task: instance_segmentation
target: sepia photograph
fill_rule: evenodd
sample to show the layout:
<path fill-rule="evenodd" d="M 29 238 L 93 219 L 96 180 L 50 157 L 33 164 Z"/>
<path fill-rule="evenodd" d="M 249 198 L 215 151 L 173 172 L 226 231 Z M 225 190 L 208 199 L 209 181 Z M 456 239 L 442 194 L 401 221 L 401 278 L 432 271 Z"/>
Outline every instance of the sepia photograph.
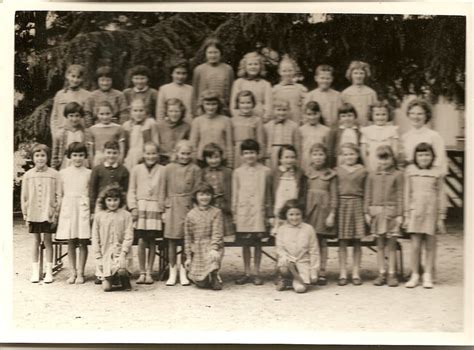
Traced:
<path fill-rule="evenodd" d="M 413 342 L 432 343 L 440 333 L 460 344 L 471 321 L 472 294 L 466 294 L 467 251 L 465 230 L 466 110 L 468 12 L 457 14 L 417 11 L 371 11 L 304 11 L 292 6 L 293 11 L 254 11 L 250 6 L 195 12 L 174 6 L 138 10 L 130 3 L 119 8 L 86 6 L 69 9 L 51 4 L 43 8 L 15 10 L 7 25 L 14 23 L 13 80 L 12 137 L 13 158 L 12 224 L 4 238 L 11 247 L 11 328 L 26 335 L 53 331 L 61 334 L 61 342 L 95 342 L 103 331 L 107 343 L 181 342 L 274 343 L 344 343 L 344 335 L 377 336 L 380 344 L 392 342 L 410 344 L 406 335 L 424 334 Z M 81 332 L 94 333 L 94 338 L 80 337 Z M 169 334 L 150 340 L 150 334 Z M 169 336 L 177 332 L 189 337 Z"/>

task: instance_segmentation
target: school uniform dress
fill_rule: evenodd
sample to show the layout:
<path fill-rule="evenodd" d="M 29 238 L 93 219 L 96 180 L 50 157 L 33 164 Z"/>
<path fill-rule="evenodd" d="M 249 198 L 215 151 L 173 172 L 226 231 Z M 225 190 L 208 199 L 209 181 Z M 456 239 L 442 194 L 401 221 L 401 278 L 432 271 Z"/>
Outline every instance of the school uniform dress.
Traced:
<path fill-rule="evenodd" d="M 395 218 L 403 215 L 404 176 L 402 172 L 394 168 L 384 171 L 380 170 L 369 174 L 366 181 L 364 201 L 364 210 L 365 214 L 369 214 L 372 218 L 370 229 L 370 234 L 392 236 L 396 237 L 400 235 L 400 225 L 396 222 Z"/>
<path fill-rule="evenodd" d="M 73 131 L 70 127 L 66 127 L 59 131 L 58 137 L 53 139 L 52 155 L 51 160 L 51 167 L 60 170 L 67 168 L 71 164 L 71 160 L 67 157 L 66 153 L 67 149 L 71 143 L 75 142 L 79 142 L 84 143 L 86 140 L 85 131 L 83 127 Z M 88 163 L 86 159 L 85 167 L 88 167 Z"/>
<path fill-rule="evenodd" d="M 138 213 L 138 219 L 135 225 L 135 230 L 154 231 L 162 231 L 162 222 L 159 217 L 160 213 L 159 208 L 159 186 L 162 180 L 164 171 L 164 167 L 158 164 L 156 164 L 150 168 L 144 163 L 135 166 L 130 173 L 130 180 L 127 195 L 127 205 L 129 210 L 137 209 Z"/>
<path fill-rule="evenodd" d="M 189 139 L 191 128 L 189 124 L 183 121 L 180 121 L 176 123 L 173 123 L 168 120 L 158 120 L 157 125 L 158 137 L 160 141 L 160 157 L 162 161 L 165 165 L 169 163 L 174 149 L 177 143 L 181 140 L 185 139 Z"/>
<path fill-rule="evenodd" d="M 285 119 L 283 121 L 279 122 L 272 120 L 265 124 L 264 128 L 266 144 L 266 153 L 269 160 L 268 164 L 272 168 L 278 168 L 278 153 L 281 146 L 287 144 L 293 145 L 300 155 L 301 143 L 301 137 L 298 124 L 297 124 L 291 120 Z"/>
<path fill-rule="evenodd" d="M 239 92 L 245 90 L 251 91 L 255 98 L 256 103 L 254 110 L 255 115 L 261 118 L 265 122 L 271 119 L 272 111 L 272 88 L 270 83 L 266 80 L 262 78 L 251 79 L 239 78 L 232 84 L 232 89 L 230 105 L 232 117 L 239 114 L 239 110 L 237 109 L 236 98 Z"/>
<path fill-rule="evenodd" d="M 338 126 L 332 128 L 328 135 L 328 150 L 329 166 L 334 167 L 341 164 L 343 162 L 339 159 L 338 155 L 340 151 L 340 146 L 345 143 L 353 143 L 359 146 L 361 135 L 360 130 L 358 126 L 355 126 L 348 128 L 339 124 Z"/>
<path fill-rule="evenodd" d="M 220 209 L 210 206 L 206 208 L 201 208 L 196 206 L 186 215 L 184 245 L 186 256 L 191 257 L 191 266 L 188 275 L 190 279 L 196 282 L 205 280 L 211 272 L 219 270 L 224 253 L 223 226 L 222 213 Z"/>
<path fill-rule="evenodd" d="M 56 239 L 91 239 L 90 224 L 90 211 L 89 186 L 91 171 L 83 166 L 80 167 L 71 166 L 59 172 L 63 188 L 63 195 L 60 212 L 58 225 L 56 235 Z"/>
<path fill-rule="evenodd" d="M 234 234 L 234 229 L 232 219 L 231 205 L 232 181 L 232 170 L 223 166 L 217 167 L 205 167 L 203 170 L 203 181 L 209 184 L 214 189 L 214 206 L 221 209 L 223 222 L 223 234 L 226 236 Z"/>
<path fill-rule="evenodd" d="M 369 87 L 365 85 L 352 85 L 342 91 L 341 96 L 344 103 L 349 103 L 353 105 L 357 113 L 357 120 L 360 126 L 367 126 L 369 122 L 370 105 L 374 104 L 377 100 L 377 95 L 375 91 Z"/>
<path fill-rule="evenodd" d="M 360 163 L 354 166 L 349 168 L 343 165 L 335 168 L 338 179 L 338 194 L 339 198 L 337 215 L 338 231 L 338 239 L 362 239 L 366 234 L 364 216 L 364 189 L 367 172 L 365 168 Z"/>
<path fill-rule="evenodd" d="M 157 95 L 158 94 L 157 90 L 147 86 L 143 89 L 139 89 L 135 87 L 125 89 L 123 92 L 127 106 L 129 107 L 134 99 L 143 99 L 147 113 L 148 116 L 155 119 L 155 111 L 156 107 Z M 129 119 L 129 115 L 126 115 L 125 118 L 121 118 L 121 122 L 123 123 Z"/>
<path fill-rule="evenodd" d="M 158 95 L 156 109 L 156 117 L 157 121 L 164 121 L 166 114 L 166 100 L 173 98 L 179 99 L 185 107 L 185 115 L 184 119 L 187 123 L 191 123 L 193 119 L 192 101 L 193 91 L 193 87 L 187 84 L 180 84 L 173 82 L 160 87 L 158 91 Z"/>
<path fill-rule="evenodd" d="M 314 126 L 309 124 L 303 124 L 299 129 L 301 135 L 302 145 L 302 154 L 300 155 L 301 163 L 303 168 L 307 168 L 311 162 L 310 151 L 312 146 L 316 143 L 321 143 L 327 147 L 328 145 L 329 136 L 330 128 L 322 124 L 318 124 Z"/>
<path fill-rule="evenodd" d="M 218 94 L 221 98 L 225 106 L 224 108 L 224 112 L 227 116 L 228 111 L 229 101 L 231 93 L 231 89 L 234 79 L 234 73 L 232 67 L 225 63 L 211 64 L 206 62 L 196 67 L 193 72 L 193 81 L 192 83 L 193 89 L 192 110 L 195 117 L 205 112 L 198 107 L 200 104 L 200 98 L 203 91 L 207 90 Z"/>
<path fill-rule="evenodd" d="M 51 225 L 59 208 L 60 199 L 62 195 L 59 172 L 46 166 L 42 169 L 32 168 L 23 175 L 21 193 L 21 204 L 22 212 L 26 220 L 29 224 L 29 233 L 52 233 Z"/>
<path fill-rule="evenodd" d="M 123 129 L 120 125 L 113 123 L 108 124 L 98 123 L 87 129 L 86 134 L 86 139 L 87 143 L 95 152 L 89 156 L 94 158 L 91 162 L 93 167 L 102 164 L 104 161 L 104 146 L 106 142 L 110 141 L 125 142 L 125 133 Z"/>
<path fill-rule="evenodd" d="M 234 145 L 234 167 L 237 168 L 242 164 L 241 153 L 240 147 L 243 141 L 247 139 L 252 139 L 258 142 L 260 150 L 264 151 L 264 132 L 262 120 L 258 117 L 254 115 L 247 116 L 249 115 L 238 114 L 231 118 Z"/>
<path fill-rule="evenodd" d="M 64 116 L 64 110 L 66 106 L 69 102 L 76 102 L 84 107 L 90 95 L 90 92 L 84 89 L 80 88 L 66 88 L 58 91 L 55 95 L 52 110 L 50 121 L 50 126 L 51 132 L 53 139 L 59 136 L 60 129 L 65 128 L 67 124 L 67 120 Z"/>
<path fill-rule="evenodd" d="M 407 231 L 411 233 L 421 233 L 431 235 L 435 235 L 437 222 L 440 219 L 444 220 L 446 216 L 446 196 L 444 190 L 444 178 L 441 169 L 434 167 L 430 169 L 419 169 L 416 165 L 411 165 L 407 167 L 405 174 L 405 217 L 408 221 Z"/>
<path fill-rule="evenodd" d="M 304 283 L 309 284 L 312 278 L 316 278 L 319 264 L 318 244 L 314 229 L 309 224 L 305 223 L 295 226 L 286 223 L 278 228 L 276 237 L 277 267 L 288 267 L 290 263 L 295 263 L 298 272 Z"/>
<path fill-rule="evenodd" d="M 367 144 L 368 154 L 368 160 L 366 166 L 369 171 L 376 171 L 378 167 L 378 160 L 376 155 L 376 151 L 379 146 L 385 145 L 390 146 L 394 152 L 396 158 L 398 154 L 398 145 L 399 141 L 398 126 L 390 125 L 378 126 L 380 125 L 371 125 L 366 127 L 361 128 L 361 135 L 360 144 Z"/>
<path fill-rule="evenodd" d="M 114 276 L 120 267 L 120 256 L 122 253 L 126 254 L 126 270 L 131 274 L 132 258 L 133 228 L 133 222 L 131 214 L 123 208 L 120 208 L 115 211 L 111 211 L 107 209 L 99 212 L 95 216 L 92 228 L 92 247 L 97 266 L 102 265 L 102 273 L 100 277 L 105 278 Z"/>
<path fill-rule="evenodd" d="M 90 200 L 90 206 L 91 212 L 94 212 L 95 210 L 97 200 L 102 191 L 107 187 L 114 185 L 119 186 L 121 190 L 125 193 L 127 192 L 129 184 L 129 172 L 124 166 L 117 163 L 111 164 L 104 162 L 104 163 L 93 168 L 92 171 L 90 181 L 90 192 L 89 196 Z"/>
<path fill-rule="evenodd" d="M 192 194 L 202 178 L 201 170 L 195 163 L 189 163 L 185 165 L 177 163 L 170 163 L 165 167 L 164 172 L 163 181 L 161 181 L 159 192 L 159 212 L 164 213 L 166 212 L 164 237 L 171 239 L 183 239 L 184 235 L 184 223 L 186 215 L 192 208 Z"/>
<path fill-rule="evenodd" d="M 86 115 L 85 120 L 86 127 L 90 127 L 96 123 L 97 119 L 97 111 L 96 109 L 99 104 L 105 101 L 109 103 L 112 107 L 112 120 L 114 123 L 121 124 L 128 118 L 128 106 L 124 94 L 120 91 L 112 88 L 106 91 L 98 89 L 91 92 L 90 96 L 86 102 L 84 109 Z"/>
<path fill-rule="evenodd" d="M 273 216 L 273 202 L 272 173 L 269 168 L 258 163 L 254 166 L 249 166 L 245 164 L 235 170 L 232 179 L 232 211 L 238 236 L 235 238 L 243 240 L 259 238 L 266 236 L 267 224 L 266 219 Z"/>
<path fill-rule="evenodd" d="M 156 123 L 153 118 L 146 118 L 140 123 L 135 122 L 134 120 L 130 120 L 124 123 L 123 126 L 127 147 L 128 148 L 124 163 L 124 164 L 130 172 L 137 163 L 143 158 L 143 147 L 146 142 L 152 142 L 159 146 L 160 141 Z"/>
<path fill-rule="evenodd" d="M 314 101 L 318 103 L 320 107 L 322 117 L 326 126 L 331 127 L 337 125 L 338 119 L 338 109 L 342 104 L 342 100 L 341 93 L 337 91 L 330 88 L 328 90 L 324 90 L 317 88 L 308 93 L 305 100 L 304 105 L 311 101 Z"/>
<path fill-rule="evenodd" d="M 212 117 L 205 114 L 194 119 L 192 125 L 190 137 L 190 141 L 194 146 L 197 151 L 197 158 L 201 160 L 204 147 L 210 143 L 215 143 L 221 147 L 224 153 L 224 157 L 227 161 L 227 166 L 232 167 L 233 165 L 233 160 L 234 156 L 233 147 L 232 124 L 229 117 L 222 115 L 217 115 Z"/>
<path fill-rule="evenodd" d="M 443 175 L 446 175 L 448 171 L 448 162 L 444 140 L 439 133 L 431 129 L 425 125 L 418 129 L 413 128 L 402 135 L 401 139 L 406 161 L 409 164 L 413 163 L 414 151 L 417 145 L 422 142 L 426 142 L 432 146 L 435 154 L 435 157 L 433 165 L 437 167 L 442 171 Z"/>
<path fill-rule="evenodd" d="M 338 204 L 337 187 L 337 179 L 336 172 L 327 168 L 316 169 L 313 165 L 306 171 L 307 183 L 305 214 L 306 221 L 315 229 L 316 234 L 331 237 L 336 237 L 336 231 L 326 226 L 326 220 L 332 210 L 332 212 L 336 213 Z"/>
<path fill-rule="evenodd" d="M 303 103 L 306 97 L 308 91 L 306 87 L 301 84 L 295 83 L 287 83 L 281 82 L 278 84 L 274 85 L 272 89 L 273 95 L 273 101 L 281 100 L 289 102 L 290 108 L 290 119 L 299 125 L 303 124 Z"/>

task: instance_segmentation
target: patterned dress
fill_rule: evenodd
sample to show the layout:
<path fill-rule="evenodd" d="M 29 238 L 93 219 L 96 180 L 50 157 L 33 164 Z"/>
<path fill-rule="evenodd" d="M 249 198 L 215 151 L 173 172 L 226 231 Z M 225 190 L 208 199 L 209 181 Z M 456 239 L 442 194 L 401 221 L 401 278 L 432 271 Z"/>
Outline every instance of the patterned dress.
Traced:
<path fill-rule="evenodd" d="M 376 171 L 378 167 L 378 161 L 376 155 L 376 151 L 379 146 L 384 145 L 391 146 L 396 158 L 398 154 L 398 146 L 399 142 L 398 127 L 393 125 L 387 125 L 381 126 L 375 125 L 371 125 L 366 127 L 361 128 L 361 137 L 360 142 L 363 146 L 365 143 L 368 154 L 367 163 L 365 165 L 369 171 Z"/>
<path fill-rule="evenodd" d="M 120 208 L 115 211 L 105 210 L 96 213 L 92 229 L 92 247 L 94 256 L 96 260 L 96 264 L 103 267 L 101 276 L 96 270 L 97 276 L 105 278 L 112 276 L 119 270 L 120 256 L 122 252 L 126 254 L 126 269 L 131 273 L 132 257 L 133 229 L 133 222 L 131 214 L 123 208 Z"/>
<path fill-rule="evenodd" d="M 83 166 L 78 168 L 73 165 L 59 172 L 61 178 L 63 189 L 63 194 L 56 237 L 58 239 L 90 239 L 91 235 L 90 230 L 89 186 L 91 171 Z"/>
<path fill-rule="evenodd" d="M 223 232 L 225 236 L 232 235 L 234 234 L 234 226 L 232 220 L 231 206 L 232 178 L 232 170 L 222 166 L 220 166 L 215 168 L 207 167 L 203 169 L 203 181 L 213 187 L 214 193 L 214 206 L 222 210 L 223 224 Z"/>
<path fill-rule="evenodd" d="M 411 165 L 406 169 L 405 192 L 405 217 L 408 221 L 408 226 L 407 231 L 411 233 L 421 233 L 431 235 L 435 235 L 437 222 L 440 219 L 444 220 L 446 216 L 446 196 L 444 190 L 444 179 L 442 170 L 436 167 L 429 169 L 419 169 L 416 165 Z"/>
<path fill-rule="evenodd" d="M 171 163 L 165 166 L 163 180 L 160 185 L 159 194 L 159 212 L 164 213 L 166 212 L 164 237 L 171 239 L 182 239 L 184 236 L 184 223 L 186 215 L 192 208 L 192 194 L 202 178 L 201 169 L 194 163 L 183 164 L 175 163 Z"/>
<path fill-rule="evenodd" d="M 317 169 L 312 166 L 306 171 L 307 181 L 306 208 L 305 216 L 307 221 L 315 230 L 317 234 L 331 237 L 335 237 L 336 232 L 326 226 L 326 220 L 331 211 L 336 213 L 338 203 L 337 192 L 337 179 L 335 171 L 327 168 Z"/>
<path fill-rule="evenodd" d="M 135 229 L 139 230 L 154 231 L 162 231 L 162 222 L 159 216 L 159 204 L 158 200 L 159 192 L 159 186 L 162 180 L 164 169 L 163 165 L 155 164 L 150 170 L 145 163 L 135 165 L 130 174 L 130 179 L 127 197 L 127 205 L 129 210 L 136 209 L 138 210 L 138 220 L 135 225 Z"/>
<path fill-rule="evenodd" d="M 186 256 L 191 257 L 191 267 L 189 273 L 189 277 L 194 281 L 204 281 L 210 273 L 220 268 L 224 252 L 223 227 L 222 213 L 220 209 L 213 207 L 209 207 L 205 208 L 195 207 L 186 215 L 185 224 L 185 240 L 184 240 Z"/>
<path fill-rule="evenodd" d="M 337 217 L 338 229 L 338 235 L 339 239 L 362 239 L 366 234 L 364 216 L 364 205 L 363 201 L 365 180 L 367 175 L 366 169 L 360 163 L 350 167 L 343 165 L 337 167 L 336 171 L 338 178 L 338 192 L 339 200 Z"/>

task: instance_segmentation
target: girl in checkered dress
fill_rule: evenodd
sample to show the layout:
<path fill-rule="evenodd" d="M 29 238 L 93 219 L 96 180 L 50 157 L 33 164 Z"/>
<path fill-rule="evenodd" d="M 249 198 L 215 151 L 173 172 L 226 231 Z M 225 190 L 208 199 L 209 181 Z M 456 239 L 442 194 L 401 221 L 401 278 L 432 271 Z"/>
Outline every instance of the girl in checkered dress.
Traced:
<path fill-rule="evenodd" d="M 195 190 L 192 197 L 195 207 L 186 215 L 185 224 L 185 236 L 184 243 L 186 254 L 185 266 L 189 273 L 189 278 L 194 281 L 197 286 L 201 288 L 211 288 L 214 290 L 222 290 L 222 284 L 218 273 L 224 252 L 223 231 L 223 219 L 221 210 L 213 206 L 214 196 L 214 191 L 212 186 L 206 183 L 202 183 Z"/>
<path fill-rule="evenodd" d="M 359 147 L 353 143 L 343 143 L 340 148 L 340 156 L 343 163 L 335 168 L 338 179 L 338 217 L 337 222 L 338 226 L 340 273 L 338 285 L 342 286 L 347 284 L 347 272 L 346 268 L 347 254 L 347 248 L 349 240 L 353 240 L 353 262 L 352 281 L 354 285 L 361 285 L 362 281 L 360 277 L 359 271 L 361 259 L 361 240 L 366 234 L 365 228 L 363 202 L 365 181 L 367 174 L 366 169 L 359 163 L 360 155 Z"/>

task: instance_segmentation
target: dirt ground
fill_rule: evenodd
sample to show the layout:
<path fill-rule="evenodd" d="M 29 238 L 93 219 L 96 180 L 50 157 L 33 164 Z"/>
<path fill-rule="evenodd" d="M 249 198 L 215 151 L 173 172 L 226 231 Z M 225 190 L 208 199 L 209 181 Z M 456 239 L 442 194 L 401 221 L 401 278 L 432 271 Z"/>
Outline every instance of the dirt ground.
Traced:
<path fill-rule="evenodd" d="M 25 226 L 20 222 L 16 222 L 14 228 L 14 269 L 13 324 L 19 329 L 94 330 L 162 330 L 262 331 L 273 330 L 324 331 L 457 332 L 462 331 L 463 319 L 463 240 L 462 227 L 454 224 L 448 225 L 448 233 L 439 236 L 436 284 L 434 289 L 428 290 L 418 287 L 410 290 L 402 286 L 395 288 L 373 286 L 372 281 L 376 276 L 376 255 L 365 247 L 363 251 L 362 268 L 363 286 L 348 285 L 344 287 L 337 286 L 337 248 L 331 248 L 328 264 L 329 274 L 329 285 L 321 287 L 312 287 L 308 293 L 299 295 L 292 291 L 278 292 L 274 289 L 273 280 L 274 262 L 267 258 L 263 257 L 262 270 L 266 283 L 262 286 L 247 285 L 241 286 L 235 285 L 234 281 L 242 271 L 241 249 L 237 248 L 228 248 L 225 253 L 221 275 L 224 281 L 224 289 L 219 292 L 198 289 L 193 286 L 166 287 L 163 281 L 151 285 L 135 285 L 136 271 L 132 281 L 133 291 L 105 293 L 93 283 L 94 268 L 92 258 L 88 262 L 86 272 L 88 280 L 84 285 L 68 285 L 66 281 L 68 273 L 67 266 L 56 275 L 54 283 L 48 285 L 43 283 L 33 284 L 28 281 L 30 273 L 30 238 Z M 409 271 L 409 241 L 402 239 L 405 273 Z M 134 263 L 137 270 L 137 260 L 135 256 Z"/>

